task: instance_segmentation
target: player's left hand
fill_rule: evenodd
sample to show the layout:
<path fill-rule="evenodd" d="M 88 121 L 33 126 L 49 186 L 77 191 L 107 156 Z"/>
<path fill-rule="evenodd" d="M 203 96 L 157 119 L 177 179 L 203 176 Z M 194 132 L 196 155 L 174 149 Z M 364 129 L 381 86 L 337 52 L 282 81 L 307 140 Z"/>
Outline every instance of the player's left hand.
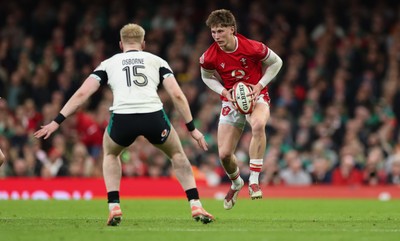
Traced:
<path fill-rule="evenodd" d="M 54 121 L 53 121 L 48 124 L 44 126 L 41 126 L 41 129 L 40 129 L 34 133 L 34 137 L 39 138 L 44 137 L 44 139 L 50 138 L 49 137 L 52 133 L 58 129 L 59 125 L 59 124 Z"/>
<path fill-rule="evenodd" d="M 260 93 L 263 88 L 261 84 L 255 84 L 257 85 L 249 84 L 248 84 L 251 88 L 252 91 L 247 95 L 251 97 L 251 101 L 253 101 L 257 99 Z"/>
<path fill-rule="evenodd" d="M 197 129 L 195 129 L 191 132 L 190 133 L 193 138 L 194 139 L 196 140 L 200 148 L 204 150 L 205 151 L 209 150 L 208 149 L 208 145 L 207 142 L 206 142 L 203 134 L 196 128 Z"/>

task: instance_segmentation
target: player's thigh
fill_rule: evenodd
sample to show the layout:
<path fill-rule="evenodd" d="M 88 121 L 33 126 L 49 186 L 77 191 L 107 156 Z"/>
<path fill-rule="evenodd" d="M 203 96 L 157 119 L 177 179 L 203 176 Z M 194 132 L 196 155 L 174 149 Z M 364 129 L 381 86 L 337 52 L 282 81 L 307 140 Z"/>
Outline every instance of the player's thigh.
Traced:
<path fill-rule="evenodd" d="M 269 103 L 262 98 L 260 98 L 257 102 L 255 107 L 251 115 L 247 115 L 246 118 L 249 123 L 252 124 L 252 120 L 257 120 L 255 121 L 259 122 L 259 125 L 264 126 L 266 125 L 268 120 L 270 117 L 270 110 Z"/>
<path fill-rule="evenodd" d="M 104 155 L 109 155 L 109 154 L 118 156 L 125 147 L 118 144 L 113 141 L 109 135 L 107 131 L 105 131 L 103 137 L 103 149 Z"/>
<path fill-rule="evenodd" d="M 233 107 L 232 103 L 227 101 L 223 101 L 220 115 L 219 119 L 218 134 L 218 144 L 219 154 L 222 159 L 234 153 L 235 150 L 243 130 L 246 124 L 246 116 L 240 113 Z"/>
<path fill-rule="evenodd" d="M 169 134 L 166 140 L 163 144 L 152 144 L 156 147 L 162 151 L 171 159 L 176 153 L 184 154 L 182 145 L 181 144 L 180 139 L 177 133 L 171 124 L 171 129 Z"/>
<path fill-rule="evenodd" d="M 223 156 L 231 154 L 233 154 L 235 150 L 241 136 L 242 132 L 242 128 L 229 124 L 225 123 L 220 123 L 218 127 L 218 144 L 219 154 Z"/>

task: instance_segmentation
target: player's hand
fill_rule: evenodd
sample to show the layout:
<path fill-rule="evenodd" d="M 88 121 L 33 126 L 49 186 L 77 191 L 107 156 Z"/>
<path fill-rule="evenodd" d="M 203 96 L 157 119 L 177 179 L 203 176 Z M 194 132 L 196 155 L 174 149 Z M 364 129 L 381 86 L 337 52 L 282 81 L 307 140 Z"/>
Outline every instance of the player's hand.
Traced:
<path fill-rule="evenodd" d="M 206 142 L 203 134 L 202 134 L 197 128 L 190 132 L 190 133 L 193 138 L 194 139 L 196 140 L 200 148 L 204 150 L 205 151 L 209 150 L 208 149 L 208 145 L 207 142 Z"/>
<path fill-rule="evenodd" d="M 233 89 L 228 90 L 224 89 L 222 92 L 222 95 L 230 102 L 231 102 L 234 109 L 237 110 L 236 103 L 236 98 L 235 100 L 232 96 Z"/>
<path fill-rule="evenodd" d="M 53 132 L 57 130 L 59 126 L 60 125 L 53 121 L 48 124 L 44 126 L 40 126 L 42 127 L 37 131 L 34 133 L 34 137 L 39 138 L 44 137 L 44 139 L 50 138 L 49 137 Z"/>
<path fill-rule="evenodd" d="M 257 85 L 249 84 L 248 84 L 251 88 L 252 91 L 247 95 L 251 97 L 251 101 L 255 101 L 258 97 L 260 93 L 263 88 L 261 84 L 255 84 Z"/>

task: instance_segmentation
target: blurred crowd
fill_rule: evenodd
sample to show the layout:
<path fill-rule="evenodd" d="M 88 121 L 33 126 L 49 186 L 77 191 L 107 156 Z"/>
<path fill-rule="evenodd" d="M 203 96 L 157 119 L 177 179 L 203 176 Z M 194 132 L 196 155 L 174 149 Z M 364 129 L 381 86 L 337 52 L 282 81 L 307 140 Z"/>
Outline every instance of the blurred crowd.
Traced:
<path fill-rule="evenodd" d="M 119 52 L 119 29 L 128 22 L 141 24 L 146 30 L 146 50 L 160 56 L 168 61 L 188 99 L 198 128 L 205 134 L 210 148 L 209 152 L 202 152 L 188 135 L 183 119 L 178 115 L 164 89 L 158 90 L 166 111 L 179 134 L 198 180 L 205 180 L 210 186 L 229 181 L 219 163 L 216 141 L 216 133 L 220 108 L 219 96 L 207 88 L 200 78 L 198 59 L 212 42 L 210 31 L 204 23 L 210 11 L 220 8 L 230 9 L 237 18 L 238 32 L 249 38 L 263 42 L 283 59 L 284 66 L 276 79 L 269 84 L 271 100 L 271 118 L 266 129 L 268 141 L 261 180 L 262 185 L 387 185 L 400 184 L 400 75 L 400 2 L 386 0 L 374 1 L 342 0 L 331 1 L 301 0 L 262 1 L 258 0 L 203 1 L 165 0 L 152 1 L 104 0 L 57 1 L 43 0 L 16 0 L 12 1 L 0 1 L 0 100 L 0 147 L 6 156 L 6 162 L 0 169 L 0 177 L 36 177 L 51 178 L 61 176 L 86 177 L 102 177 L 102 136 L 110 115 L 108 109 L 112 102 L 112 93 L 106 86 L 97 92 L 77 113 L 66 120 L 57 133 L 47 140 L 34 139 L 33 134 L 42 124 L 50 122 L 82 82 L 101 61 Z M 121 155 L 123 177 L 147 177 L 173 176 L 169 160 L 142 137 Z M 236 150 L 242 175 L 245 179 L 249 174 L 248 144 L 252 135 L 247 127 Z"/>

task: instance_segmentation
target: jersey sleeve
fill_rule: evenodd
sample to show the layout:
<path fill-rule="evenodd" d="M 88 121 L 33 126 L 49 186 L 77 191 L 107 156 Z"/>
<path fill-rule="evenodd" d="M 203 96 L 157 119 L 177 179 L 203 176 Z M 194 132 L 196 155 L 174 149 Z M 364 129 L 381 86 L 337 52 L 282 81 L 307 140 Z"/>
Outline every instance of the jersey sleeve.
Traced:
<path fill-rule="evenodd" d="M 254 57 L 256 61 L 262 61 L 268 58 L 269 54 L 269 50 L 267 46 L 264 44 L 260 42 L 252 40 L 249 40 L 251 44 L 254 51 Z"/>
<path fill-rule="evenodd" d="M 108 81 L 108 75 L 106 71 L 106 61 L 102 61 L 99 66 L 90 74 L 90 77 L 92 77 L 98 80 L 101 86 L 107 85 Z"/>
<path fill-rule="evenodd" d="M 172 75 L 173 77 L 173 72 L 171 68 L 167 62 L 167 61 L 164 60 L 160 58 L 160 67 L 159 69 L 160 83 L 162 83 L 164 79 L 171 76 Z"/>
<path fill-rule="evenodd" d="M 203 53 L 199 59 L 199 62 L 201 67 L 206 70 L 214 70 L 216 69 L 214 64 L 212 60 L 212 57 L 209 51 L 205 51 L 207 52 Z"/>

